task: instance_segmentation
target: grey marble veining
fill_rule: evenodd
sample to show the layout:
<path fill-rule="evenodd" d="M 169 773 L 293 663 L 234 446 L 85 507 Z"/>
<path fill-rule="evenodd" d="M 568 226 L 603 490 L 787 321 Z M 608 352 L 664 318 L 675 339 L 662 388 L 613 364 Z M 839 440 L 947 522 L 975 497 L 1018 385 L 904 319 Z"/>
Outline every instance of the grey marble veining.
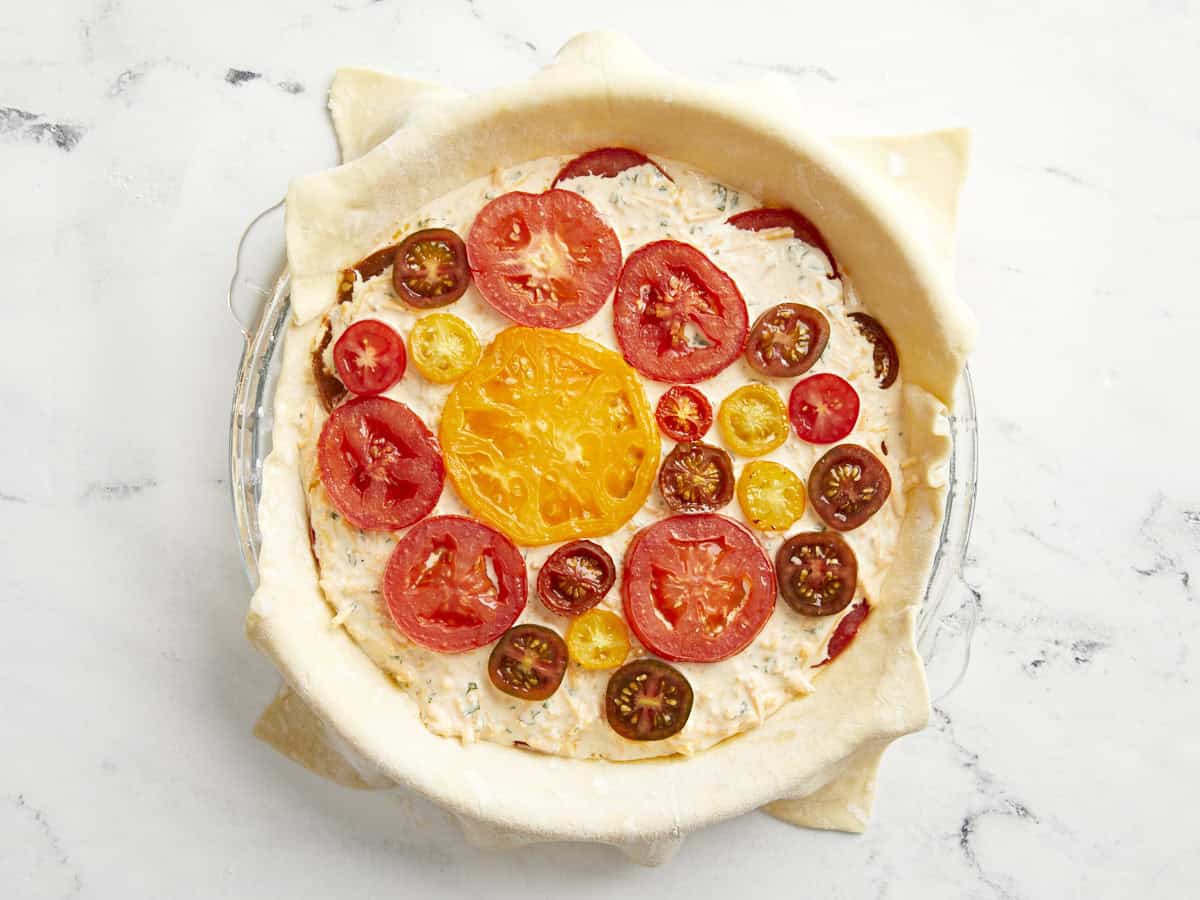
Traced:
<path fill-rule="evenodd" d="M 0 732 L 0 886 L 3 897 L 476 895 L 526 897 L 548 884 L 569 897 L 745 894 L 863 898 L 1195 897 L 1200 891 L 1200 728 L 1198 722 L 1200 523 L 1194 359 L 1200 319 L 1193 268 L 1200 225 L 1199 9 L 1191 2 L 1060 3 L 1022 10 L 982 3 L 821 5 L 774 2 L 674 5 L 619 1 L 585 7 L 544 0 L 426 4 L 360 0 L 176 5 L 140 0 L 13 5 L 0 24 L 0 253 L 5 275 L 0 458 L 0 671 L 7 696 Z M 885 757 L 873 829 L 861 837 L 796 831 L 761 814 L 699 832 L 666 869 L 631 869 L 605 848 L 555 845 L 496 855 L 467 848 L 443 812 L 416 797 L 342 791 L 286 763 L 248 733 L 276 678 L 240 635 L 247 593 L 233 536 L 225 469 L 227 414 L 241 338 L 222 303 L 242 225 L 281 196 L 290 177 L 336 160 L 323 96 L 337 64 L 373 65 L 471 90 L 534 72 L 571 33 L 596 26 L 628 31 L 663 61 L 698 79 L 784 79 L 817 131 L 867 134 L 965 123 L 976 131 L 972 170 L 962 207 L 957 284 L 981 321 L 973 364 L 980 416 L 982 477 L 969 576 L 982 595 L 982 618 L 968 680 L 938 707 L 929 730 L 898 743 Z"/>

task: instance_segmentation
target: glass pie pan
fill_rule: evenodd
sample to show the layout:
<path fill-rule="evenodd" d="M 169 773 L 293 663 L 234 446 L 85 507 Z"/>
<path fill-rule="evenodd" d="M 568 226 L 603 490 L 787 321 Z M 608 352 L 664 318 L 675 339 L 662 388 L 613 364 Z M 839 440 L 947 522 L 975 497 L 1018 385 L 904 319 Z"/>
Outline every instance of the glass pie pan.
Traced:
<path fill-rule="evenodd" d="M 227 304 L 246 341 L 236 380 L 230 422 L 229 445 L 230 479 L 236 531 L 250 587 L 257 588 L 261 539 L 258 516 L 264 462 L 272 447 L 274 393 L 282 360 L 283 337 L 290 319 L 289 282 L 284 253 L 284 209 L 282 201 L 254 218 L 239 240 Z M 954 447 L 944 473 L 947 486 L 946 507 L 939 542 L 918 617 L 916 642 L 925 664 L 931 697 L 936 703 L 960 684 L 967 670 L 979 606 L 978 594 L 966 581 L 963 573 L 972 523 L 977 481 L 978 443 L 975 404 L 969 372 L 965 368 L 956 388 L 954 409 L 944 420 Z"/>

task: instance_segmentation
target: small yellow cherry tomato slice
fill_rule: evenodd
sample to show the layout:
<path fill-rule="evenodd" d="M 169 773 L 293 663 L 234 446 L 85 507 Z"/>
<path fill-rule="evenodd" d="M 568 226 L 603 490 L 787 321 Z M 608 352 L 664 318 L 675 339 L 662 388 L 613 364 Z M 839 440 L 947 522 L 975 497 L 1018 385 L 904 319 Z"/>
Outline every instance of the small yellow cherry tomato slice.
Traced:
<path fill-rule="evenodd" d="M 765 384 L 754 383 L 741 387 L 725 398 L 719 409 L 718 420 L 725 443 L 733 452 L 747 456 L 760 456 L 780 446 L 785 440 L 788 434 L 787 408 L 777 391 Z"/>
<path fill-rule="evenodd" d="M 592 609 L 573 620 L 567 631 L 566 640 L 570 657 L 586 669 L 597 670 L 614 668 L 622 664 L 629 653 L 630 645 L 627 628 L 620 617 L 604 609 Z"/>
<path fill-rule="evenodd" d="M 478 363 L 481 353 L 481 347 L 477 337 L 469 325 L 457 316 L 447 313 L 434 313 L 420 318 L 411 330 L 409 338 L 409 354 L 413 365 L 422 376 L 435 383 L 446 383 L 459 379 Z"/>
<path fill-rule="evenodd" d="M 744 468 L 737 483 L 737 493 L 743 512 L 752 525 L 760 530 L 781 531 L 788 528 L 804 514 L 806 503 L 805 485 L 798 476 L 785 466 L 769 461 L 753 461 Z"/>

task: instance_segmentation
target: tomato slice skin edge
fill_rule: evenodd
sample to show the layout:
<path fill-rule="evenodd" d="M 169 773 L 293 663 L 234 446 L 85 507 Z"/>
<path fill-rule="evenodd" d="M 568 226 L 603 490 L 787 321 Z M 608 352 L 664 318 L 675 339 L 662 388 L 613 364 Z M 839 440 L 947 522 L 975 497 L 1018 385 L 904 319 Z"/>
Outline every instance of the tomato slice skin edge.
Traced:
<path fill-rule="evenodd" d="M 639 151 L 623 147 L 605 147 L 589 151 L 578 156 L 566 163 L 559 171 L 552 184 L 552 188 L 557 188 L 560 182 L 574 178 L 595 175 L 606 177 L 614 177 L 627 169 L 650 164 L 669 180 L 670 176 L 654 161 Z"/>

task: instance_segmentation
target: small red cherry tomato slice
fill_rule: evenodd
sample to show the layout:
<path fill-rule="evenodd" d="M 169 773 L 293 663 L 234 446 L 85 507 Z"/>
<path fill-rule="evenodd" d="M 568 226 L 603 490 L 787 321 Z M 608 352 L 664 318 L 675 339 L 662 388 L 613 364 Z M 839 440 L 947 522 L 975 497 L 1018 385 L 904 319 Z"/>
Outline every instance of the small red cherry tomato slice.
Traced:
<path fill-rule="evenodd" d="M 789 417 L 799 437 L 809 443 L 822 444 L 834 443 L 846 437 L 853 429 L 858 417 L 860 406 L 858 394 L 848 382 L 836 375 L 829 373 L 822 373 L 808 377 L 794 385 L 789 400 Z"/>
<path fill-rule="evenodd" d="M 405 534 L 395 546 L 384 573 L 382 586 L 385 605 L 396 627 L 415 643 L 437 652 L 458 653 L 484 646 L 495 640 L 513 624 L 526 605 L 527 587 L 525 567 L 521 554 L 507 537 L 486 525 L 461 516 L 438 516 L 420 522 Z"/>
<path fill-rule="evenodd" d="M 822 666 L 831 662 L 845 650 L 857 634 L 861 625 L 869 615 L 871 608 L 865 599 L 861 603 L 851 609 L 839 622 L 833 634 L 828 641 L 826 658 L 816 665 Z"/>
<path fill-rule="evenodd" d="M 828 341 L 830 330 L 828 320 L 821 312 L 810 306 L 794 303 L 782 303 L 767 310 L 757 319 L 751 329 L 745 355 L 748 363 L 757 370 L 767 375 L 779 377 L 797 376 L 809 370 L 820 357 Z"/>
<path fill-rule="evenodd" d="M 776 571 L 780 594 L 795 611 L 806 616 L 825 616 L 840 612 L 852 601 L 857 587 L 857 559 L 850 545 L 836 532 L 825 531 L 798 534 L 790 538 L 779 547 L 776 556 Z"/>
<path fill-rule="evenodd" d="M 810 502 L 817 513 L 827 525 L 840 531 L 848 531 L 860 526 L 879 510 L 890 494 L 891 486 L 890 475 L 881 461 L 865 448 L 855 444 L 844 444 L 831 449 L 815 463 L 809 477 L 808 488 Z"/>
<path fill-rule="evenodd" d="M 350 325 L 334 345 L 333 357 L 338 376 L 347 389 L 356 394 L 366 396 L 382 393 L 401 379 L 406 367 L 406 353 L 402 339 L 390 326 L 378 320 L 366 319 Z"/>
<path fill-rule="evenodd" d="M 603 306 L 614 287 L 621 267 L 621 249 L 616 235 L 587 200 L 571 191 L 551 190 L 541 194 L 510 192 L 494 199 L 478 213 L 467 240 L 468 259 L 478 288 L 491 307 L 521 325 L 564 329 L 587 320 Z"/>
<path fill-rule="evenodd" d="M 532 624 L 523 624 L 510 629 L 503 635 L 490 654 L 488 665 L 489 678 L 498 690 L 520 699 L 534 701 L 545 700 L 555 693 L 562 681 L 568 660 L 568 649 L 562 637 L 549 628 Z"/>
<path fill-rule="evenodd" d="M 652 165 L 665 177 L 669 177 L 657 164 L 640 152 L 627 148 L 609 147 L 591 151 L 573 159 L 562 168 L 555 178 L 552 187 L 558 188 L 560 182 L 577 177 L 588 176 L 613 177 L 628 169 L 643 165 Z"/>
<path fill-rule="evenodd" d="M 694 383 L 719 373 L 741 354 L 748 330 L 748 315 L 743 297 L 734 281 L 692 245 L 664 239 L 644 246 L 631 254 L 621 272 L 614 304 L 614 324 L 618 342 L 627 361 L 641 373 L 654 380 Z"/>
<path fill-rule="evenodd" d="M 588 540 L 577 540 L 557 548 L 544 563 L 537 577 L 537 594 L 549 610 L 560 615 L 576 616 L 594 607 L 604 598 L 615 582 L 615 566 L 611 557 L 599 544 Z"/>
<path fill-rule="evenodd" d="M 625 616 L 635 634 L 652 652 L 671 661 L 716 662 L 740 652 L 754 639 L 771 615 L 776 599 L 776 573 L 760 545 L 746 527 L 719 514 L 677 515 L 648 526 L 635 536 L 626 554 L 622 591 Z"/>
<path fill-rule="evenodd" d="M 877 320 L 865 313 L 851 313 L 848 317 L 854 320 L 860 332 L 873 346 L 873 358 L 876 376 L 880 387 L 886 389 L 894 383 L 899 373 L 898 355 L 894 344 L 884 328 Z"/>
<path fill-rule="evenodd" d="M 734 494 L 734 481 L 731 457 L 724 450 L 701 442 L 678 443 L 663 462 L 659 475 L 659 488 L 665 502 L 672 511 L 691 513 L 712 511 L 726 505 Z"/>
<path fill-rule="evenodd" d="M 713 419 L 712 407 L 705 395 L 696 388 L 689 386 L 676 385 L 667 390 L 658 401 L 655 413 L 656 421 L 664 434 L 676 441 L 683 442 L 696 441 L 703 437 L 711 426 Z"/>
<path fill-rule="evenodd" d="M 332 333 L 328 318 L 322 324 L 321 338 L 312 354 L 312 372 L 320 401 L 326 412 L 331 411 L 348 393 L 344 385 L 327 367 L 324 360 L 324 353 L 331 342 Z"/>
<path fill-rule="evenodd" d="M 467 251 L 463 241 L 454 231 L 447 229 L 425 229 L 407 236 L 394 253 L 393 286 L 398 296 L 410 306 L 426 309 L 444 306 L 457 300 L 465 293 L 470 281 L 470 271 L 467 260 Z"/>
<path fill-rule="evenodd" d="M 790 228 L 794 237 L 821 250 L 829 261 L 832 273 L 826 277 L 837 278 L 839 274 L 835 258 L 820 232 L 814 224 L 799 212 L 789 208 L 761 208 L 736 214 L 727 220 L 728 224 L 743 230 L 758 231 L 777 228 Z"/>
<path fill-rule="evenodd" d="M 363 530 L 388 531 L 404 528 L 427 515 L 438 502 L 444 483 L 444 467 L 437 443 L 422 421 L 406 405 L 381 397 L 361 397 L 346 402 L 332 411 L 321 432 L 318 443 L 318 462 L 321 480 L 332 502 L 351 524 Z"/>
<path fill-rule="evenodd" d="M 673 667 L 659 660 L 641 659 L 624 665 L 611 676 L 606 690 L 605 707 L 607 720 L 615 732 L 626 739 L 638 741 L 662 740 L 679 732 L 687 723 L 693 704 L 693 691 L 685 676 Z"/>

